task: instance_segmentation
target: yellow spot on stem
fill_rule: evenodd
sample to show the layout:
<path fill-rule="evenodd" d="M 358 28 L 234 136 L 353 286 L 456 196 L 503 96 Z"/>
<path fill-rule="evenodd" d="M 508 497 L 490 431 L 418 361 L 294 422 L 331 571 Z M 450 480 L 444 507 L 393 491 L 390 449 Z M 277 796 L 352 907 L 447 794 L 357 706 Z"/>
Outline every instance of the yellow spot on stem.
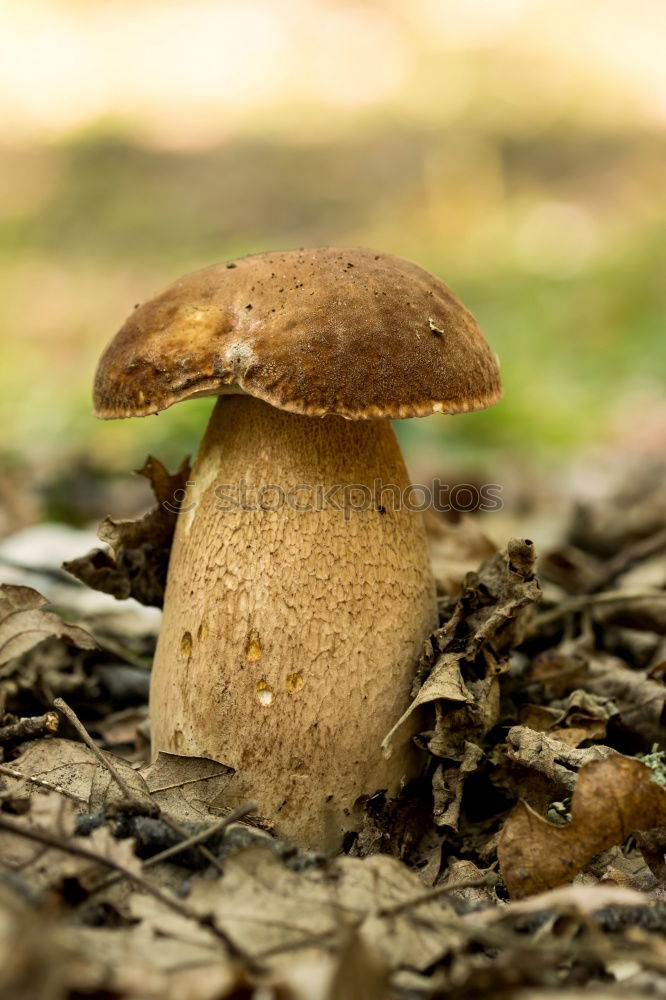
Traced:
<path fill-rule="evenodd" d="M 274 692 L 271 686 L 263 679 L 258 682 L 256 687 L 257 699 L 262 706 L 267 707 L 273 703 L 274 697 Z"/>
<path fill-rule="evenodd" d="M 288 674 L 286 680 L 286 688 L 288 692 L 293 693 L 300 691 L 304 684 L 302 673 L 297 672 Z"/>
<path fill-rule="evenodd" d="M 205 617 L 201 622 L 198 629 L 197 636 L 199 642 L 204 641 L 208 635 L 208 625 Z"/>
<path fill-rule="evenodd" d="M 191 632 L 185 631 L 182 636 L 180 646 L 181 657 L 187 662 L 189 662 L 191 656 L 193 643 Z"/>
<path fill-rule="evenodd" d="M 247 641 L 245 653 L 247 659 L 251 661 L 257 661 L 261 658 L 262 652 L 262 646 L 259 634 L 257 630 L 252 630 Z"/>

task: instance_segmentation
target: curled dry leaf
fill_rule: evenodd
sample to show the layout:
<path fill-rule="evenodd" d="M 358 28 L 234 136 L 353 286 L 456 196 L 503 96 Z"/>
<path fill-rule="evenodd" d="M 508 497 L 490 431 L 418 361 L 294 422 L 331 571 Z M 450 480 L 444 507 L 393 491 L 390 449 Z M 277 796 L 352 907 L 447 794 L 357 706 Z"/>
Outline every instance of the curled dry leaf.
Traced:
<path fill-rule="evenodd" d="M 9 711 L 18 717 L 33 713 L 35 702 L 49 708 L 55 694 L 78 690 L 86 685 L 87 680 L 83 667 L 83 662 L 88 651 L 100 648 L 91 634 L 78 626 L 66 624 L 55 612 L 43 610 L 49 602 L 33 588 L 23 586 L 1 585 L 0 590 L 0 712 Z"/>
<path fill-rule="evenodd" d="M 458 600 L 450 602 L 448 620 L 427 642 L 416 683 L 421 683 L 413 702 L 383 741 L 384 753 L 390 753 L 392 735 L 419 705 L 432 704 L 434 708 L 434 729 L 418 739 L 432 755 L 445 761 L 436 769 L 433 781 L 435 820 L 437 824 L 457 829 L 466 777 L 476 769 L 483 756 L 479 745 L 498 720 L 500 704 L 499 675 L 508 669 L 511 648 L 522 639 L 533 604 L 541 598 L 541 588 L 534 574 L 535 554 L 532 541 L 512 539 L 505 550 L 488 558 L 478 570 L 467 574 Z"/>
<path fill-rule="evenodd" d="M 39 608 L 12 611 L 0 623 L 0 667 L 30 651 L 36 646 L 48 639 L 59 639 L 80 649 L 97 649 L 98 645 L 94 638 L 82 628 L 64 623 L 60 617 L 53 612 L 45 611 Z"/>
<path fill-rule="evenodd" d="M 435 770 L 432 783 L 434 804 L 433 813 L 435 823 L 439 826 L 446 826 L 457 832 L 460 815 L 465 779 L 467 775 L 475 770 L 483 755 L 483 751 L 476 744 L 466 741 L 462 758 L 459 763 L 452 763 L 448 765 L 440 763 Z"/>
<path fill-rule="evenodd" d="M 482 736 L 495 723 L 499 704 L 496 676 L 508 667 L 508 655 L 511 648 L 520 642 L 524 634 L 531 606 L 541 598 L 541 588 L 534 574 L 535 553 L 531 540 L 511 539 L 506 550 L 485 561 L 477 572 L 467 573 L 459 599 L 451 606 L 449 619 L 429 640 L 420 670 L 421 685 L 412 703 L 383 741 L 384 752 L 390 752 L 392 735 L 420 705 L 439 702 L 441 709 L 433 745 L 441 756 L 447 756 L 462 744 L 462 734 Z M 459 717 L 449 720 L 448 716 L 456 705 L 465 705 Z M 475 682 L 478 686 L 475 692 L 470 688 Z M 451 738 L 446 735 L 450 728 Z"/>
<path fill-rule="evenodd" d="M 660 680 L 652 679 L 650 670 L 631 669 L 622 659 L 589 648 L 587 636 L 569 647 L 543 653 L 534 660 L 529 669 L 529 678 L 543 684 L 547 695 L 561 696 L 575 689 L 582 689 L 598 698 L 612 702 L 625 729 L 637 734 L 647 747 L 664 742 L 664 724 L 666 720 L 666 685 Z"/>
<path fill-rule="evenodd" d="M 98 538 L 109 546 L 108 550 L 96 549 L 86 556 L 64 563 L 64 569 L 92 588 L 110 594 L 119 599 L 133 597 L 142 604 L 162 607 L 171 546 L 177 518 L 190 471 L 189 458 L 185 459 L 176 473 L 171 476 L 157 459 L 149 457 L 137 473 L 149 478 L 158 506 L 137 520 L 116 520 L 108 516 L 98 527 Z"/>
<path fill-rule="evenodd" d="M 545 812 L 552 801 L 568 797 L 574 790 L 577 774 L 583 766 L 592 762 L 604 760 L 618 753 L 608 746 L 594 746 L 586 748 L 574 748 L 546 733 L 537 732 L 524 726 L 515 726 L 510 729 L 506 737 L 506 743 L 495 749 L 494 755 L 493 781 L 513 799 L 520 798 L 539 811 Z"/>
<path fill-rule="evenodd" d="M 637 760 L 617 755 L 606 760 L 589 764 L 581 769 L 572 798 L 570 822 L 565 826 L 554 826 L 523 802 L 517 805 L 506 820 L 500 836 L 498 854 L 502 875 L 512 897 L 519 898 L 559 886 L 571 880 L 595 854 L 624 841 L 632 832 L 647 830 L 666 824 L 666 790 L 653 780 L 651 771 Z"/>
<path fill-rule="evenodd" d="M 0 621 L 13 612 L 38 609 L 49 603 L 47 599 L 36 590 L 27 586 L 0 584 Z"/>
<path fill-rule="evenodd" d="M 523 725 L 535 731 L 547 733 L 550 737 L 575 748 L 585 741 L 602 739 L 606 736 L 607 721 L 618 714 L 617 706 L 609 699 L 579 689 L 574 691 L 560 704 L 547 706 L 528 704 L 522 707 L 520 714 L 520 720 Z"/>

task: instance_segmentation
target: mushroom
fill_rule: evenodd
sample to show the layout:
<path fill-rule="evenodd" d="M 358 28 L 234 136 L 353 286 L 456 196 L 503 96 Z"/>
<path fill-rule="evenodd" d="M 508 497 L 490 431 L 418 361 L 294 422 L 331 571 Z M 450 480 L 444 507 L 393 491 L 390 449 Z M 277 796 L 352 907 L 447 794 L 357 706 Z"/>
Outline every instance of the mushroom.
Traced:
<path fill-rule="evenodd" d="M 219 804 L 253 798 L 278 835 L 318 849 L 335 850 L 347 831 L 358 829 L 363 800 L 380 789 L 392 796 L 420 768 L 412 737 L 419 720 L 416 712 L 397 732 L 389 758 L 381 750 L 382 740 L 409 704 L 415 669 L 424 641 L 437 624 L 435 592 L 422 516 L 409 502 L 410 481 L 389 419 L 478 410 L 496 402 L 501 394 L 497 363 L 474 319 L 447 286 L 415 264 L 387 254 L 328 248 L 260 254 L 213 266 L 182 278 L 133 312 L 101 358 L 94 383 L 95 413 L 100 418 L 143 416 L 197 396 L 219 396 L 200 446 L 174 535 L 161 629 L 151 680 L 150 707 L 153 751 L 210 758 L 228 766 L 231 777 Z"/>

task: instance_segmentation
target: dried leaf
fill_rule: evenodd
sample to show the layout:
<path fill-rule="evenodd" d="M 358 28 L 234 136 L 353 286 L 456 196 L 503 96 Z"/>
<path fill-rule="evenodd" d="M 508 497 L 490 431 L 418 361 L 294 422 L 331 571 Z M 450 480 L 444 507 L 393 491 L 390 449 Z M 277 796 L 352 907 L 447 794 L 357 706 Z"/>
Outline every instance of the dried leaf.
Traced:
<path fill-rule="evenodd" d="M 451 887 L 447 895 L 449 899 L 457 899 L 476 909 L 476 904 L 487 904 L 496 901 L 495 891 L 493 885 L 475 885 L 469 883 L 482 882 L 490 873 L 481 869 L 469 859 L 451 861 L 441 879 L 441 884 Z"/>
<path fill-rule="evenodd" d="M 50 784 L 78 800 L 87 811 L 93 812 L 105 805 L 122 800 L 125 796 L 108 771 L 99 761 L 91 749 L 81 743 L 59 738 L 32 743 L 12 764 L 13 769 L 28 777 Z M 134 769 L 126 760 L 109 753 L 104 753 L 130 790 L 136 800 L 150 805 L 151 797 L 142 774 Z M 22 781 L 10 777 L 5 779 L 13 788 L 22 788 L 27 797 L 39 800 L 40 786 L 30 781 Z"/>
<path fill-rule="evenodd" d="M 607 721 L 619 712 L 613 701 L 592 694 L 581 689 L 577 689 L 571 693 L 560 707 L 527 704 L 520 709 L 520 720 L 522 725 L 535 731 L 547 733 L 550 737 L 576 748 L 582 743 L 589 740 L 601 740 L 606 736 Z"/>
<path fill-rule="evenodd" d="M 133 597 L 141 603 L 159 607 L 163 604 L 172 539 L 178 514 L 190 472 L 189 459 L 185 459 L 176 473 L 171 476 L 157 459 L 149 457 L 138 474 L 149 478 L 158 506 L 138 520 L 118 520 L 108 517 L 98 527 L 98 538 L 109 546 L 109 550 L 95 549 L 86 556 L 64 563 L 65 570 L 92 588 L 108 593 L 119 599 Z"/>
<path fill-rule="evenodd" d="M 595 746 L 583 749 L 573 748 L 547 734 L 536 732 L 524 726 L 515 726 L 508 731 L 506 743 L 495 750 L 497 767 L 493 774 L 493 781 L 513 797 L 521 797 L 536 809 L 544 811 L 553 800 L 567 797 L 574 791 L 578 771 L 587 764 L 617 755 L 617 751 L 607 746 Z"/>
<path fill-rule="evenodd" d="M 153 763 L 141 769 L 140 773 L 155 802 L 181 823 L 199 822 L 203 819 L 210 819 L 211 807 L 224 791 L 234 773 L 233 769 L 207 758 L 186 757 L 160 752 Z"/>
<path fill-rule="evenodd" d="M 666 685 L 662 682 L 651 680 L 646 671 L 631 670 L 619 659 L 598 654 L 589 658 L 588 677 L 584 684 L 586 689 L 599 696 L 610 699 L 616 704 L 622 724 L 629 730 L 638 734 L 649 748 L 655 744 L 664 745 L 664 725 L 666 721 Z"/>
<path fill-rule="evenodd" d="M 650 676 L 651 671 L 630 669 L 623 660 L 589 648 L 586 637 L 572 647 L 547 652 L 535 658 L 529 670 L 529 677 L 543 684 L 547 694 L 558 697 L 573 689 L 582 689 L 613 704 L 616 708 L 622 725 L 629 731 L 637 733 L 648 747 L 663 743 L 666 717 L 666 685 Z"/>
<path fill-rule="evenodd" d="M 31 587 L 6 584 L 0 584 L 0 622 L 9 614 L 15 611 L 35 610 L 43 607 L 49 603 L 47 599 L 36 590 Z"/>
<path fill-rule="evenodd" d="M 571 821 L 565 826 L 554 826 L 523 802 L 519 803 L 505 822 L 499 841 L 498 856 L 503 877 L 512 896 L 519 898 L 561 885 L 572 879 L 594 855 L 621 842 L 631 833 L 666 824 L 666 790 L 652 780 L 651 770 L 636 760 L 618 755 L 607 760 L 591 763 L 581 769 L 572 798 Z"/>
<path fill-rule="evenodd" d="M 65 624 L 57 614 L 36 608 L 11 612 L 0 623 L 0 666 L 23 655 L 45 640 L 52 638 L 60 639 L 80 649 L 95 649 L 99 648 L 94 638 L 87 632 L 79 627 Z"/>
<path fill-rule="evenodd" d="M 466 741 L 462 760 L 457 764 L 439 764 L 433 776 L 433 793 L 434 805 L 433 812 L 435 823 L 439 826 L 445 826 L 457 831 L 459 820 L 465 781 L 468 774 L 476 770 L 478 764 L 483 757 L 483 752 L 477 745 Z"/>
<path fill-rule="evenodd" d="M 486 561 L 477 572 L 469 573 L 465 579 L 461 594 L 451 610 L 450 619 L 432 636 L 433 663 L 411 705 L 383 740 L 384 753 L 390 754 L 392 736 L 403 722 L 421 705 L 433 702 L 441 703 L 443 713 L 451 708 L 451 703 L 475 703 L 468 683 L 493 677 L 508 666 L 506 652 L 522 639 L 530 606 L 540 599 L 541 590 L 534 573 L 535 553 L 531 541 L 512 539 L 504 552 L 496 554 Z M 486 716 L 483 725 L 487 730 L 495 720 L 484 708 L 480 716 Z M 478 691 L 487 698 L 492 684 L 487 684 Z"/>
<path fill-rule="evenodd" d="M 366 859 L 338 858 L 325 869 L 310 869 L 299 872 L 288 870 L 272 851 L 257 846 L 225 860 L 225 873 L 220 882 L 201 879 L 192 880 L 188 903 L 202 914 L 213 913 L 216 922 L 246 954 L 259 959 L 274 973 L 289 966 L 295 956 L 321 955 L 322 949 L 339 951 L 348 942 L 350 931 L 357 930 L 361 942 L 392 968 L 426 969 L 460 941 L 456 928 L 460 922 L 450 906 L 437 898 L 411 907 L 406 904 L 423 896 L 423 887 L 418 877 L 398 861 L 380 854 Z M 159 901 L 135 893 L 129 901 L 133 915 L 177 940 L 192 933 L 191 923 L 167 911 Z"/>
<path fill-rule="evenodd" d="M 3 865 L 16 872 L 36 891 L 41 891 L 61 884 L 71 871 L 72 857 L 61 851 L 43 846 L 4 830 L 0 830 L 0 855 Z M 47 830 L 66 841 L 70 839 L 75 829 L 75 807 L 73 802 L 55 793 L 39 790 L 30 801 L 29 824 Z"/>

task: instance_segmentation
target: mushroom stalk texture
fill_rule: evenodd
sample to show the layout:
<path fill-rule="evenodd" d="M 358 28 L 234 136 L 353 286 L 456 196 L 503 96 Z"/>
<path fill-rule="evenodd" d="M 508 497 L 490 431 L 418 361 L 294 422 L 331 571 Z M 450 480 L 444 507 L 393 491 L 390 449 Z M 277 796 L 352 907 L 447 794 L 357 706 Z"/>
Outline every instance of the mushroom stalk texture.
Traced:
<path fill-rule="evenodd" d="M 252 796 L 280 835 L 323 849 L 338 848 L 346 830 L 358 829 L 360 798 L 383 788 L 393 795 L 418 766 L 409 726 L 401 727 L 390 759 L 383 756 L 379 744 L 409 704 L 414 667 L 424 639 L 437 622 L 435 593 L 421 514 L 400 504 L 410 483 L 389 421 L 349 421 L 337 416 L 314 419 L 280 410 L 249 396 L 223 396 L 218 400 L 197 457 L 173 544 L 162 629 L 153 668 L 151 706 L 153 750 L 212 758 L 235 769 L 223 796 L 230 804 Z"/>

